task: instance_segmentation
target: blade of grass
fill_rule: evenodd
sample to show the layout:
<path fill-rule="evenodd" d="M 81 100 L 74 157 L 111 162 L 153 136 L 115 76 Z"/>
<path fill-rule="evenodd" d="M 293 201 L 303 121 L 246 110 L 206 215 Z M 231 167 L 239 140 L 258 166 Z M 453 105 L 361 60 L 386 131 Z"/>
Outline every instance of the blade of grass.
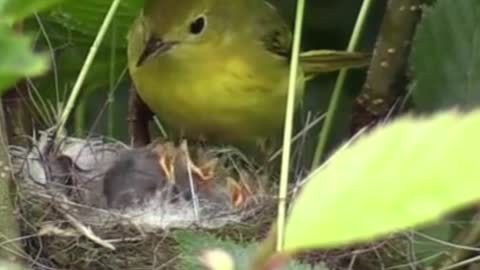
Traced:
<path fill-rule="evenodd" d="M 115 94 L 125 77 L 128 72 L 128 68 L 126 65 L 116 80 L 115 84 L 113 86 L 109 91 L 108 96 L 103 105 L 92 124 L 87 134 L 93 134 L 96 129 L 100 123 L 101 119 L 106 111 L 110 114 L 110 109 L 109 109 L 114 101 L 113 96 L 114 98 Z M 107 117 L 112 117 L 114 116 L 107 115 Z M 113 137 L 110 135 L 108 135 L 108 137 Z"/>
<path fill-rule="evenodd" d="M 96 55 L 101 43 L 103 40 L 111 22 L 121 1 L 122 0 L 113 0 L 113 1 L 109 9 L 94 41 L 87 56 L 77 79 L 73 88 L 71 95 L 70 95 L 64 110 L 59 120 L 55 136 L 58 137 L 62 133 L 66 123 L 73 109 L 75 103 L 77 99 L 86 77 Z"/>
<path fill-rule="evenodd" d="M 84 98 L 79 101 L 76 107 L 74 114 L 74 124 L 75 124 L 74 128 L 74 132 L 75 136 L 79 137 L 84 136 L 85 126 L 87 115 L 87 103 L 89 96 L 90 95 L 86 95 Z"/>
<path fill-rule="evenodd" d="M 286 110 L 285 125 L 283 139 L 283 152 L 281 164 L 279 197 L 277 224 L 278 225 L 277 238 L 277 251 L 282 251 L 283 248 L 287 201 L 288 179 L 291 150 L 290 142 L 292 138 L 295 106 L 295 96 L 297 79 L 302 31 L 303 20 L 304 14 L 305 0 L 298 0 L 297 2 L 294 35 L 293 39 L 292 56 L 290 64 L 289 82 L 287 103 Z"/>
<path fill-rule="evenodd" d="M 37 114 L 39 115 L 41 121 L 48 126 L 53 126 L 55 122 L 54 120 L 55 118 L 55 113 L 50 111 L 45 101 L 42 97 L 39 90 L 35 85 L 32 80 L 27 78 L 27 82 L 29 86 L 31 89 L 31 91 L 28 91 L 28 97 L 31 102 L 31 104 L 33 107 L 33 111 Z"/>
<path fill-rule="evenodd" d="M 112 28 L 110 56 L 110 61 L 109 84 L 109 91 L 107 99 L 108 99 L 108 112 L 107 133 L 109 137 L 113 137 L 115 116 L 115 109 L 114 102 L 115 96 L 113 95 L 116 78 L 115 79 L 116 56 L 116 49 L 117 51 L 116 44 L 116 26 L 114 21 Z"/>
<path fill-rule="evenodd" d="M 47 44 L 52 66 L 52 69 L 54 77 L 54 81 L 56 104 L 58 106 L 60 106 L 60 98 L 58 70 L 56 61 L 56 57 L 54 48 L 50 38 L 45 27 L 41 18 L 38 14 L 35 14 L 35 18 L 39 27 L 40 30 Z M 56 107 L 57 111 L 61 111 L 59 107 Z"/>
<path fill-rule="evenodd" d="M 342 69 L 339 73 L 333 92 L 327 112 L 325 121 L 320 134 L 314 157 L 311 168 L 312 170 L 318 167 L 320 163 L 325 150 L 329 135 L 330 135 L 333 120 L 346 79 L 348 69 Z M 367 18 L 373 2 L 373 0 L 364 0 L 358 15 L 347 49 L 348 52 L 352 52 L 356 50 L 361 36 L 364 29 L 365 22 Z"/>

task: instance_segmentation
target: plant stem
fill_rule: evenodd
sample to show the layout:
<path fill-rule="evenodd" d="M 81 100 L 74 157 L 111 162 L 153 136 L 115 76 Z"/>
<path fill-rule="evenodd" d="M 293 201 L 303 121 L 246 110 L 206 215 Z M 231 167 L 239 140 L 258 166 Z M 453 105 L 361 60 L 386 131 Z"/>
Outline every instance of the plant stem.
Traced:
<path fill-rule="evenodd" d="M 296 17 L 293 42 L 292 55 L 290 66 L 289 80 L 288 95 L 286 109 L 285 125 L 283 139 L 283 152 L 281 164 L 280 183 L 278 211 L 277 251 L 282 251 L 284 242 L 284 233 L 286 214 L 287 201 L 288 181 L 289 167 L 291 150 L 290 143 L 293 131 L 293 125 L 295 106 L 295 95 L 296 89 L 300 50 L 302 31 L 302 27 L 304 14 L 305 0 L 297 0 Z"/>
<path fill-rule="evenodd" d="M 422 12 L 421 6 L 424 4 L 425 0 L 390 0 L 387 5 L 369 69 L 366 80 L 361 93 L 357 99 L 367 110 L 377 116 L 381 117 L 388 113 L 392 105 L 401 93 L 395 87 L 404 77 L 407 62 L 410 51 L 410 46 L 415 33 L 417 24 L 421 16 Z"/>
<path fill-rule="evenodd" d="M 109 137 L 113 137 L 114 130 L 115 112 L 115 108 L 114 104 L 115 96 L 114 96 L 116 81 L 115 77 L 116 65 L 116 49 L 117 51 L 116 44 L 116 26 L 114 22 L 112 25 L 111 47 L 110 52 L 110 61 L 109 84 L 109 90 L 107 99 L 108 107 L 108 111 L 107 134 Z"/>
<path fill-rule="evenodd" d="M 55 135 L 57 137 L 61 134 L 70 115 L 73 109 L 74 105 L 82 87 L 88 72 L 99 49 L 100 45 L 103 40 L 106 33 L 111 22 L 121 1 L 122 0 L 113 0 L 113 1 L 107 14 L 92 45 L 83 65 L 72 91 L 64 110 L 60 118 Z"/>
<path fill-rule="evenodd" d="M 81 136 L 85 135 L 85 129 L 87 114 L 87 101 L 89 97 L 89 95 L 85 95 L 85 98 L 81 100 L 80 101 L 77 105 L 76 108 L 74 115 L 74 121 L 75 125 L 74 132 L 75 136 L 81 137 Z"/>
<path fill-rule="evenodd" d="M 15 240 L 19 238 L 20 234 L 15 214 L 14 200 L 15 196 L 14 191 L 15 191 L 8 150 L 8 143 L 5 120 L 5 116 L 2 103 L 0 101 L 0 218 L 0 261 L 15 262 L 19 261 L 22 253 L 23 253 L 20 241 Z"/>
<path fill-rule="evenodd" d="M 347 69 L 343 69 L 339 72 L 330 102 L 325 121 L 321 131 L 311 168 L 313 170 L 319 166 L 327 144 L 328 138 L 330 134 L 334 117 L 339 101 L 346 79 L 347 73 Z M 373 0 L 364 0 L 361 8 L 353 31 L 347 49 L 348 52 L 352 52 L 356 50 L 361 36 L 364 29 L 365 22 L 367 18 L 373 2 Z"/>

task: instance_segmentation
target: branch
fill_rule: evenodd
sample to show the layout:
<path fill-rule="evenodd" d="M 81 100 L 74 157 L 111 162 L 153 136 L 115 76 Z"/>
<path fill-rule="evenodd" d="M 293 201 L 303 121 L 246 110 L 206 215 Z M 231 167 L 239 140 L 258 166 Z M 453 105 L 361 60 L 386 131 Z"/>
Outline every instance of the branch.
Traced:
<path fill-rule="evenodd" d="M 372 60 L 363 89 L 357 101 L 371 113 L 378 116 L 384 115 L 388 112 L 390 107 L 395 101 L 400 91 L 395 88 L 395 84 L 400 82 L 404 78 L 407 61 L 409 54 L 410 48 L 417 24 L 421 16 L 421 6 L 425 0 L 390 0 L 388 4 L 380 30 Z"/>
<path fill-rule="evenodd" d="M 153 116 L 152 112 L 138 95 L 135 88 L 132 86 L 129 99 L 128 125 L 130 140 L 130 144 L 135 147 L 141 147 L 146 145 L 150 143 L 151 139 L 150 137 L 148 125 Z"/>
<path fill-rule="evenodd" d="M 0 101 L 0 260 L 11 262 L 18 262 L 20 259 L 18 255 L 23 253 L 22 248 L 19 241 L 15 240 L 19 238 L 19 230 L 15 215 L 15 210 L 13 200 L 12 192 L 14 186 L 8 152 L 8 144 L 4 112 L 2 103 Z"/>

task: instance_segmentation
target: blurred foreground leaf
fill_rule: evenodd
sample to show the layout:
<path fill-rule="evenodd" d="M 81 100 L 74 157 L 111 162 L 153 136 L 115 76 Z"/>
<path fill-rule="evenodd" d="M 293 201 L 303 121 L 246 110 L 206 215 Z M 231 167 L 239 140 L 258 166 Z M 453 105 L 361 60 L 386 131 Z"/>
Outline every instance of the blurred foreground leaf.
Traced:
<path fill-rule="evenodd" d="M 30 38 L 18 34 L 9 28 L 0 26 L 0 50 L 2 53 L 2 57 L 0 57 L 0 94 L 19 79 L 25 76 L 34 76 L 39 75 L 46 71 L 48 67 L 47 57 L 33 53 Z"/>
<path fill-rule="evenodd" d="M 435 220 L 449 211 L 480 200 L 480 172 L 478 168 L 478 154 L 480 147 L 478 140 L 480 133 L 480 110 L 466 115 L 450 111 L 439 114 L 432 118 L 415 119 L 410 117 L 404 118 L 384 127 L 378 128 L 346 148 L 340 150 L 327 165 L 313 173 L 294 205 L 286 229 L 286 250 L 296 250 L 317 247 L 332 247 L 364 241 Z"/>
<path fill-rule="evenodd" d="M 58 6 L 50 17 L 56 22 L 64 26 L 73 33 L 69 41 L 75 42 L 77 37 L 82 38 L 78 41 L 84 41 L 84 36 L 90 37 L 92 41 L 96 35 L 112 2 L 111 0 L 85 0 L 81 1 L 67 1 Z M 112 24 L 112 28 L 108 31 L 111 36 L 113 27 L 115 30 L 115 43 L 118 48 L 126 48 L 127 45 L 126 38 L 128 31 L 134 19 L 138 16 L 143 5 L 144 0 L 132 0 L 128 1 L 122 1 L 116 13 Z M 122 53 L 126 54 L 123 50 Z M 109 36 L 107 40 L 111 38 Z"/>
<path fill-rule="evenodd" d="M 416 38 L 412 50 L 412 62 L 416 80 L 416 86 L 413 92 L 413 99 L 420 111 L 432 111 L 457 106 L 461 108 L 471 108 L 480 104 L 480 0 L 439 0 L 433 8 L 427 9 L 424 18 L 418 27 Z"/>
<path fill-rule="evenodd" d="M 58 84 L 54 84 L 52 78 L 46 78 L 40 82 L 42 91 L 42 98 L 50 100 L 62 100 L 67 95 L 75 81 L 106 14 L 112 2 L 111 0 L 87 0 L 83 1 L 66 1 L 55 7 L 52 12 L 43 14 L 41 20 L 44 25 L 53 48 L 60 48 L 55 50 Z M 133 20 L 138 16 L 143 5 L 143 0 L 131 0 L 121 2 L 98 53 L 86 78 L 83 89 L 85 97 L 99 90 L 111 90 L 112 86 L 125 79 L 121 76 L 125 73 L 127 62 L 126 53 L 127 41 L 126 37 Z M 41 43 L 43 47 L 50 47 L 46 39 L 42 39 Z M 31 29 L 39 30 L 36 22 L 30 24 Z M 57 97 L 58 92 L 62 92 L 61 97 Z M 60 84 L 61 90 L 57 89 Z"/>
<path fill-rule="evenodd" d="M 24 18 L 42 10 L 60 1 L 61 0 L 37 0 L 33 1 L 27 0 L 0 0 L 0 52 L 2 52 L 2 57 L 0 57 L 0 93 L 1 95 L 9 86 L 13 85 L 19 78 L 39 75 L 46 71 L 48 67 L 47 58 L 42 55 L 34 54 L 31 41 L 28 37 L 20 35 L 13 30 L 13 25 L 20 22 Z"/>
<path fill-rule="evenodd" d="M 178 269 L 203 269 L 199 263 L 198 256 L 204 251 L 208 249 L 221 249 L 227 252 L 234 257 L 236 262 L 246 266 L 248 263 L 248 259 L 250 255 L 255 250 L 255 246 L 251 245 L 247 247 L 239 245 L 231 241 L 224 241 L 217 239 L 211 235 L 191 232 L 182 232 L 177 234 L 175 238 L 179 244 L 181 257 L 181 262 Z"/>
<path fill-rule="evenodd" d="M 176 269 L 186 269 L 190 270 L 199 269 L 205 269 L 199 262 L 199 257 L 204 251 L 214 249 L 220 249 L 227 252 L 234 258 L 235 264 L 235 270 L 243 270 L 249 269 L 250 264 L 258 246 L 257 244 L 250 244 L 242 245 L 235 243 L 232 241 L 218 239 L 213 236 L 196 232 L 178 232 L 175 237 L 176 241 L 178 242 L 181 256 L 179 265 L 177 265 Z M 322 263 L 314 267 L 292 261 L 285 267 L 281 269 L 286 270 L 328 270 Z"/>
<path fill-rule="evenodd" d="M 29 16 L 46 8 L 51 6 L 53 4 L 60 2 L 61 0 L 8 0 L 0 0 L 0 14 L 3 16 L 0 16 L 0 23 L 12 24 L 13 23 L 21 20 L 28 16 Z"/>
<path fill-rule="evenodd" d="M 23 270 L 27 269 L 21 266 L 21 265 L 9 262 L 1 261 L 0 259 L 0 270 Z"/>

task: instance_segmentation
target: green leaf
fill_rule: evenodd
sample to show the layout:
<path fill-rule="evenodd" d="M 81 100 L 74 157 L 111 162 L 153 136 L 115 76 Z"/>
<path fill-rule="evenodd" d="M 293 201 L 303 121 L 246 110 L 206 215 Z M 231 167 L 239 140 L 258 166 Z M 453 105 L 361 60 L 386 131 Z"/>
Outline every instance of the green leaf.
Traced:
<path fill-rule="evenodd" d="M 419 110 L 424 111 L 432 111 L 457 106 L 464 108 L 471 108 L 480 104 L 480 0 L 439 0 L 434 7 L 426 10 L 425 15 L 418 28 L 412 51 L 412 61 L 415 77 L 417 81 L 413 94 L 413 99 Z"/>
<path fill-rule="evenodd" d="M 0 270 L 22 270 L 27 269 L 16 263 L 9 262 L 1 260 L 0 261 Z"/>
<path fill-rule="evenodd" d="M 62 48 L 56 50 L 56 64 L 60 85 L 72 85 L 76 79 L 79 71 L 108 10 L 112 2 L 111 0 L 86 0 L 84 1 L 66 1 L 59 5 L 49 14 L 43 14 L 42 20 L 48 33 L 49 40 L 54 48 Z M 144 0 L 132 0 L 121 2 L 107 33 L 84 84 L 83 88 L 91 91 L 102 90 L 109 90 L 108 85 L 113 81 L 114 85 L 127 66 L 127 57 L 126 53 L 127 41 L 126 37 L 133 20 L 138 16 Z M 44 96 L 50 98 L 57 93 L 52 78 L 45 78 L 42 82 Z M 37 21 L 29 25 L 31 29 L 36 29 Z M 47 47 L 46 41 L 42 40 L 42 46 Z"/>
<path fill-rule="evenodd" d="M 211 235 L 203 233 L 183 231 L 185 232 L 177 232 L 175 238 L 179 245 L 180 253 L 181 257 L 180 262 L 176 269 L 184 270 L 206 269 L 200 265 L 198 258 L 204 251 L 212 249 L 221 249 L 233 256 L 235 263 L 235 270 L 245 270 L 249 269 L 250 261 L 258 247 L 258 243 L 248 243 L 241 245 L 228 240 L 220 240 Z M 322 264 L 313 267 L 293 261 L 291 261 L 286 267 L 281 269 L 288 270 L 329 270 Z"/>
<path fill-rule="evenodd" d="M 242 246 L 230 241 L 222 241 L 210 235 L 206 234 L 190 232 L 181 232 L 176 234 L 175 238 L 179 244 L 181 258 L 181 262 L 178 269 L 203 269 L 199 263 L 198 256 L 204 251 L 208 249 L 214 249 L 219 248 L 229 253 L 235 258 L 236 262 L 240 262 L 235 269 L 244 269 L 246 268 L 237 268 L 241 265 L 247 266 L 249 257 L 255 249 L 255 245 Z"/>
<path fill-rule="evenodd" d="M 33 13 L 41 11 L 52 5 L 57 3 L 61 1 L 61 0 L 8 0 L 0 0 L 0 23 L 4 23 L 11 24 L 21 20 L 28 16 L 32 15 Z"/>
<path fill-rule="evenodd" d="M 447 254 L 453 249 L 451 246 L 444 244 L 431 240 L 431 239 L 435 239 L 439 241 L 446 243 L 454 241 L 454 235 L 452 232 L 452 224 L 449 222 L 443 222 L 428 226 L 417 231 L 413 238 L 411 243 L 405 245 L 411 245 L 411 249 L 415 256 L 418 260 L 420 265 L 425 268 L 430 267 L 434 270 L 435 263 L 438 263 L 438 258 L 441 258 L 443 254 Z"/>
<path fill-rule="evenodd" d="M 449 211 L 480 199 L 480 173 L 478 160 L 480 128 L 480 110 L 465 115 L 453 112 L 445 112 L 430 118 L 415 119 L 408 116 L 387 126 L 378 128 L 337 153 L 326 165 L 313 173 L 294 205 L 287 224 L 285 245 L 287 250 L 294 250 L 318 247 L 333 247 L 368 240 L 411 227 L 435 220 Z"/>
<path fill-rule="evenodd" d="M 71 1 L 65 2 L 52 12 L 51 18 L 56 22 L 64 26 L 73 33 L 71 37 L 75 43 L 76 33 L 90 37 L 92 41 L 96 35 L 111 4 L 112 0 L 85 0 L 83 1 Z M 143 0 L 132 0 L 130 1 L 123 1 L 121 2 L 117 11 L 110 30 L 106 40 L 109 40 L 112 33 L 111 29 L 115 28 L 116 48 L 127 48 L 126 36 L 133 21 L 140 13 L 140 11 L 143 6 Z"/>
<path fill-rule="evenodd" d="M 0 57 L 0 94 L 13 84 L 20 78 L 27 76 L 34 76 L 39 75 L 46 71 L 48 67 L 47 59 L 44 55 L 34 54 L 32 50 L 30 38 L 19 35 L 12 30 L 8 28 L 0 26 L 0 50 L 2 53 L 2 57 Z"/>

